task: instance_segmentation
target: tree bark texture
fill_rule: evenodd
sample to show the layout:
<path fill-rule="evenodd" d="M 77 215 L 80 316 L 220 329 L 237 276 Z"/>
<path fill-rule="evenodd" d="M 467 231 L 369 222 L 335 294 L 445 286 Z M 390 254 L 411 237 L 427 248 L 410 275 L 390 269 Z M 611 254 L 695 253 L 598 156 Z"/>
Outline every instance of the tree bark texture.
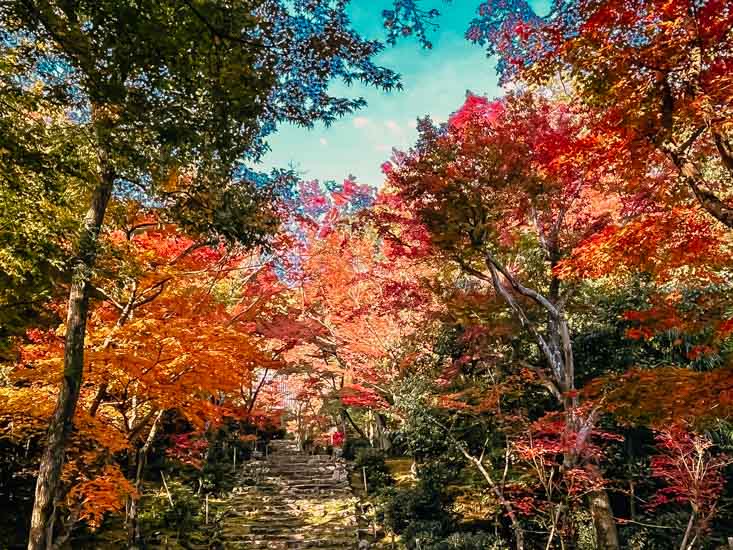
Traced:
<path fill-rule="evenodd" d="M 68 301 L 64 358 L 63 377 L 56 407 L 48 429 L 46 445 L 38 472 L 28 545 L 28 550 L 45 550 L 47 534 L 45 527 L 49 524 L 62 470 L 65 449 L 68 437 L 73 427 L 73 419 L 79 396 L 83 373 L 85 334 L 88 311 L 91 273 L 95 264 L 99 233 L 111 195 L 114 177 L 110 171 L 106 171 L 94 191 L 77 243 L 77 252 Z"/>

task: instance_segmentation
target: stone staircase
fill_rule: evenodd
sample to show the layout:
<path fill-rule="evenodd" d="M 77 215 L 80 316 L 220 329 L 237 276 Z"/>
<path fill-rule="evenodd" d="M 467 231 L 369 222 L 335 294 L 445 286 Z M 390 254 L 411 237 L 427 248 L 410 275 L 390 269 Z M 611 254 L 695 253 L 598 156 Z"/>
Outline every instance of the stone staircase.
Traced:
<path fill-rule="evenodd" d="M 299 451 L 294 441 L 277 440 L 270 443 L 270 452 L 265 459 L 251 461 L 243 465 L 238 477 L 237 485 L 228 502 L 228 510 L 222 520 L 219 541 L 222 548 L 275 549 L 313 549 L 348 550 L 357 548 L 356 502 L 350 489 L 346 464 L 343 460 L 325 455 L 307 455 Z"/>

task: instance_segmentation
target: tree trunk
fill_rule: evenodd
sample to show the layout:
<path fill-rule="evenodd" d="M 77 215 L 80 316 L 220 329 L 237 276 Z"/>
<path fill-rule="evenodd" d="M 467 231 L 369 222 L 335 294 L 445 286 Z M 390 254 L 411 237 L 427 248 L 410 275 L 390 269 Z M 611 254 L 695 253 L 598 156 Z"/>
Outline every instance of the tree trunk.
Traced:
<path fill-rule="evenodd" d="M 729 228 L 733 228 L 733 209 L 710 190 L 702 174 L 695 164 L 687 158 L 673 149 L 662 147 L 662 149 L 674 163 L 682 179 L 692 191 L 699 204 L 711 215 Z M 733 158 L 726 156 L 727 149 L 721 140 L 717 139 L 719 151 L 724 164 L 733 163 Z"/>
<path fill-rule="evenodd" d="M 377 413 L 375 414 L 376 432 L 376 437 L 378 445 L 379 450 L 387 452 L 391 449 L 392 445 L 389 437 L 387 433 L 387 424 L 384 415 Z"/>
<path fill-rule="evenodd" d="M 620 548 L 616 524 L 608 495 L 604 489 L 589 493 L 589 499 L 590 509 L 596 534 L 596 541 L 598 550 L 618 550 Z"/>
<path fill-rule="evenodd" d="M 131 315 L 135 306 L 137 286 L 137 282 L 134 282 L 131 294 L 127 303 L 122 310 L 115 326 L 105 339 L 101 350 L 106 350 L 111 346 L 115 332 L 124 325 Z M 102 402 L 107 395 L 108 381 L 105 380 L 98 389 L 89 411 L 90 416 L 95 417 Z"/>
<path fill-rule="evenodd" d="M 143 475 L 147 460 L 148 452 L 155 438 L 160 419 L 164 411 L 160 410 L 156 414 L 145 442 L 141 448 L 137 453 L 135 483 L 135 488 L 136 494 L 130 497 L 127 520 L 128 534 L 128 545 L 130 549 L 136 549 L 141 540 L 141 536 L 138 518 L 138 500 L 140 496 Z"/>
<path fill-rule="evenodd" d="M 680 170 L 684 179 L 693 192 L 700 205 L 710 214 L 719 221 L 729 228 L 733 228 L 733 209 L 716 195 L 710 191 L 702 188 L 699 182 L 699 171 L 690 163 L 686 163 Z"/>
<path fill-rule="evenodd" d="M 368 439 L 366 435 L 362 429 L 358 426 L 350 415 L 347 409 L 345 407 L 341 409 L 342 426 L 342 430 L 345 437 L 347 432 L 346 427 L 346 420 L 350 423 L 354 429 L 358 434 L 360 438 L 364 439 Z"/>
<path fill-rule="evenodd" d="M 683 539 L 680 546 L 680 550 L 687 550 L 692 547 L 694 542 L 694 537 L 692 542 L 689 541 L 691 533 L 693 528 L 696 515 L 694 509 L 691 513 L 684 535 Z"/>
<path fill-rule="evenodd" d="M 64 546 L 70 537 L 77 522 L 80 514 L 80 506 L 72 510 L 67 520 L 64 523 L 64 527 L 63 534 L 51 543 L 50 539 L 47 543 L 48 550 L 59 550 L 64 547 Z M 49 526 L 49 533 L 53 532 L 52 526 Z"/>
<path fill-rule="evenodd" d="M 266 381 L 268 372 L 269 372 L 269 368 L 266 368 L 260 381 L 256 389 L 252 395 L 248 405 L 247 413 L 251 414 L 254 409 L 255 404 L 259 394 L 263 386 Z"/>
<path fill-rule="evenodd" d="M 571 433 L 578 432 L 577 419 L 574 412 L 578 405 L 578 398 L 575 391 L 575 378 L 574 356 L 569 326 L 562 307 L 560 296 L 559 280 L 553 277 L 550 287 L 552 300 L 547 298 L 535 290 L 524 286 L 508 269 L 489 254 L 486 258 L 486 264 L 490 271 L 492 284 L 496 292 L 514 312 L 522 324 L 534 338 L 552 371 L 552 381 L 556 387 L 552 394 L 559 398 L 566 415 L 566 421 Z M 605 490 L 601 489 L 590 494 L 590 506 L 599 550 L 616 550 L 620 549 L 616 526 L 608 496 Z M 531 300 L 547 312 L 547 326 L 546 335 L 539 331 L 521 305 L 515 298 L 512 291 Z M 578 458 L 573 451 L 564 455 L 565 468 L 575 466 Z M 557 261 L 557 252 L 550 247 L 547 251 L 552 263 Z M 590 434 L 590 425 L 582 428 Z M 550 240 L 557 243 L 557 234 Z M 509 286 L 502 284 L 502 275 Z"/>
<path fill-rule="evenodd" d="M 83 373 L 85 333 L 88 310 L 91 272 L 95 264 L 99 233 L 111 194 L 114 177 L 110 171 L 105 171 L 98 186 L 94 190 L 90 207 L 86 213 L 77 245 L 77 256 L 73 270 L 67 313 L 63 377 L 56 407 L 49 426 L 46 445 L 38 472 L 28 545 L 28 550 L 43 550 L 46 545 L 46 527 L 49 523 L 59 483 L 67 439 L 73 427 L 73 419 L 79 396 Z"/>
<path fill-rule="evenodd" d="M 635 485 L 633 479 L 629 483 L 629 489 L 630 499 L 629 503 L 630 507 L 630 516 L 631 520 L 636 520 L 636 504 Z"/>

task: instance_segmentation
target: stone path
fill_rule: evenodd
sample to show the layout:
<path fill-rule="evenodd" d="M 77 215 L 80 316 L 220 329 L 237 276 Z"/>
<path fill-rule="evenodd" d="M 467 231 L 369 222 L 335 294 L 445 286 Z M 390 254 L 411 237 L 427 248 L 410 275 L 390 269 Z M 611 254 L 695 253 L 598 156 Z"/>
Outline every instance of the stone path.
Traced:
<path fill-rule="evenodd" d="M 236 488 L 229 500 L 229 509 L 221 524 L 220 541 L 225 549 L 233 548 L 302 549 L 314 548 L 336 550 L 348 550 L 357 548 L 356 503 L 348 483 L 348 474 L 345 461 L 325 455 L 307 455 L 299 451 L 293 441 L 271 441 L 269 457 L 262 460 L 253 460 L 243 465 Z"/>

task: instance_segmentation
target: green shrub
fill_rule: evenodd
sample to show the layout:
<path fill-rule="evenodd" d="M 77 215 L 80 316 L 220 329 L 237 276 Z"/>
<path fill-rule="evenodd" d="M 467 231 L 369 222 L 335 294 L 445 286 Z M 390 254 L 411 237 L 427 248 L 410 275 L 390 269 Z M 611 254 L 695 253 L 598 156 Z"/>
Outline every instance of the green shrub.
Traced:
<path fill-rule="evenodd" d="M 384 526 L 393 532 L 401 535 L 406 544 L 408 549 L 427 548 L 443 539 L 450 533 L 454 526 L 454 518 L 450 509 L 453 500 L 445 491 L 445 485 L 438 482 L 436 477 L 428 477 L 419 480 L 414 487 L 389 488 L 383 492 L 381 505 L 379 513 Z"/>
<path fill-rule="evenodd" d="M 348 460 L 354 460 L 356 457 L 359 449 L 368 449 L 372 447 L 369 441 L 365 439 L 356 438 L 354 439 L 347 439 L 344 443 L 343 448 L 343 452 L 342 457 Z"/>
<path fill-rule="evenodd" d="M 361 473 L 365 468 L 368 487 L 370 493 L 377 492 L 386 487 L 394 485 L 394 480 L 386 463 L 384 455 L 382 452 L 375 449 L 366 449 L 362 448 L 358 450 L 354 465 L 357 471 Z"/>
<path fill-rule="evenodd" d="M 438 519 L 426 520 L 414 521 L 408 525 L 402 534 L 402 538 L 404 539 L 409 550 L 432 550 L 439 544 L 448 530 L 448 526 L 445 521 Z"/>
<path fill-rule="evenodd" d="M 480 533 L 453 533 L 443 540 L 431 546 L 428 550 L 509 550 L 507 543 L 498 537 L 492 534 L 478 532 Z"/>
<path fill-rule="evenodd" d="M 139 518 L 141 532 L 147 543 L 154 543 L 164 539 L 173 540 L 187 540 L 200 529 L 204 522 L 201 512 L 202 500 L 187 484 L 175 479 L 169 479 L 167 483 L 173 502 L 172 506 L 166 494 L 162 491 L 145 495 L 141 500 Z"/>

